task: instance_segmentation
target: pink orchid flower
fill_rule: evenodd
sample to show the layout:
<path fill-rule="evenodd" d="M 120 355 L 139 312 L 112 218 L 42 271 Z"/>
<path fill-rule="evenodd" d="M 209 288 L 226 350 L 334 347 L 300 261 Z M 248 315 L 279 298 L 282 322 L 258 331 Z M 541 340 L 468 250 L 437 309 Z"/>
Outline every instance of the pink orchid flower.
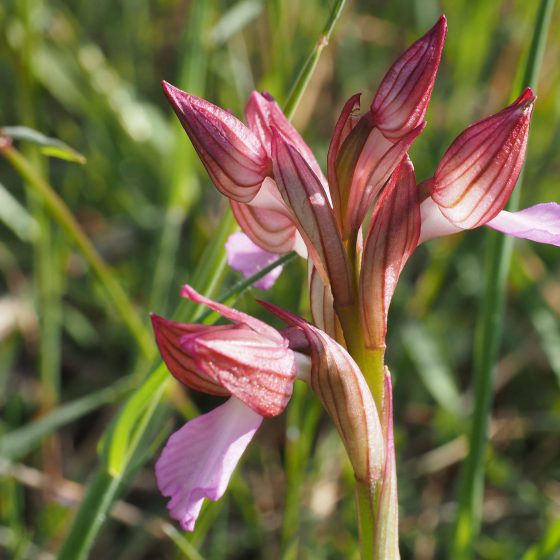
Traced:
<path fill-rule="evenodd" d="M 156 478 L 162 494 L 171 498 L 168 506 L 171 516 L 179 521 L 185 530 L 192 531 L 205 497 L 215 501 L 223 495 L 235 466 L 264 418 L 279 415 L 284 409 L 291 395 L 298 362 L 301 376 L 306 376 L 307 359 L 290 349 L 288 341 L 282 334 L 262 321 L 201 296 L 189 286 L 183 286 L 182 295 L 197 303 L 205 305 L 230 320 L 232 324 L 217 326 L 177 323 L 152 314 L 152 321 L 159 350 L 170 371 L 180 382 L 193 389 L 211 394 L 230 397 L 226 402 L 210 412 L 190 421 L 170 437 L 156 465 Z"/>
<path fill-rule="evenodd" d="M 233 269 L 243 274 L 244 278 L 249 278 L 266 267 L 273 264 L 278 258 L 278 254 L 267 251 L 257 245 L 245 234 L 241 232 L 235 232 L 229 236 L 225 246 L 228 264 Z M 270 290 L 282 272 L 283 266 L 277 266 L 259 280 L 253 284 L 253 287 L 263 290 Z"/>
<path fill-rule="evenodd" d="M 433 177 L 421 185 L 429 195 L 421 204 L 422 222 L 420 241 L 486 225 L 510 235 L 548 244 L 560 245 L 560 205 L 552 203 L 541 204 L 513 213 L 503 210 L 515 186 L 524 162 L 528 137 L 528 132 L 535 96 L 528 87 L 513 103 L 498 113 L 473 124 L 457 137 L 443 157 Z"/>
<path fill-rule="evenodd" d="M 383 348 L 385 344 L 387 313 L 401 271 L 418 244 L 433 238 L 487 225 L 506 234 L 539 242 L 560 246 L 560 205 L 553 203 L 541 204 L 513 213 L 503 210 L 515 186 L 524 162 L 530 121 L 535 97 L 528 87 L 513 103 L 498 113 L 473 124 L 457 137 L 443 157 L 433 177 L 417 186 L 412 163 L 406 156 L 393 175 L 376 203 L 365 244 L 360 281 L 362 305 L 361 314 L 366 346 L 370 348 Z"/>
<path fill-rule="evenodd" d="M 168 507 L 185 529 L 192 530 L 204 498 L 216 499 L 222 495 L 236 463 L 264 417 L 280 414 L 288 402 L 296 375 L 308 381 L 330 415 L 344 443 L 359 484 L 366 485 L 376 525 L 375 548 L 377 557 L 398 558 L 396 481 L 392 424 L 392 393 L 390 377 L 383 363 L 388 311 L 401 271 L 418 244 L 429 239 L 485 225 L 515 236 L 560 245 L 560 206 L 549 202 L 513 214 L 503 210 L 523 166 L 534 96 L 530 88 L 504 110 L 467 128 L 450 146 L 431 179 L 418 184 L 407 152 L 426 124 L 424 120 L 440 60 L 447 28 L 445 17 L 401 55 L 385 75 L 367 112 L 358 117 L 359 95 L 354 96 L 344 105 L 329 146 L 326 180 L 313 154 L 270 95 L 253 93 L 247 106 L 247 126 L 226 111 L 165 83 L 163 88 L 217 189 L 229 198 L 233 212 L 246 236 L 261 249 L 273 254 L 295 250 L 309 258 L 310 302 L 314 325 L 271 304 L 262 304 L 290 326 L 280 332 L 249 316 L 208 300 L 186 286 L 182 294 L 219 312 L 234 324 L 219 326 L 181 324 L 153 317 L 159 349 L 172 374 L 187 386 L 212 394 L 231 397 L 224 405 L 192 421 L 171 437 L 155 469 L 162 493 L 172 498 Z M 235 241 L 227 256 L 235 267 L 250 275 L 262 256 L 254 252 L 246 264 Z"/>

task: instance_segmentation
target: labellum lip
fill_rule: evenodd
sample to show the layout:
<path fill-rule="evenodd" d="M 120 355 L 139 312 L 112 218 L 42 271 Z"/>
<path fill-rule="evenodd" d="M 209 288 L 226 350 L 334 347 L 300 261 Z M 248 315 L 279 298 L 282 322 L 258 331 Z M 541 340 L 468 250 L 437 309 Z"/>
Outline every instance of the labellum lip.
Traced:
<path fill-rule="evenodd" d="M 240 202 L 248 202 L 257 194 L 264 179 L 270 172 L 270 161 L 257 136 L 239 120 L 230 113 L 205 100 L 183 91 L 164 81 L 163 88 L 168 99 L 216 187 L 226 196 Z"/>
<path fill-rule="evenodd" d="M 465 229 L 470 229 L 484 224 L 496 216 L 504 207 L 515 185 L 524 162 L 530 121 L 535 97 L 531 89 L 527 87 L 523 92 L 512 104 L 496 114 L 473 124 L 457 137 L 443 157 L 432 180 L 431 195 L 445 217 L 455 226 Z"/>

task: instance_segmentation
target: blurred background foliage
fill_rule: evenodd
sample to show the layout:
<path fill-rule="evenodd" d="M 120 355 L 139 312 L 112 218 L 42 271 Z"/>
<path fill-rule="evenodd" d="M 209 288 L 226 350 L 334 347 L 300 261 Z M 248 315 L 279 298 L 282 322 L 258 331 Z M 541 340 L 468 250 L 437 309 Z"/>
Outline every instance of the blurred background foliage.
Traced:
<path fill-rule="evenodd" d="M 193 276 L 227 206 L 214 189 L 165 100 L 160 85 L 162 78 L 242 115 L 251 89 L 267 89 L 283 104 L 331 9 L 328 1 L 134 0 L 3 0 L 0 9 L 0 126 L 25 125 L 66 142 L 88 158 L 85 166 L 45 157 L 30 142 L 17 144 L 68 205 L 146 321 L 150 310 L 169 316 L 177 306 L 179 287 Z M 120 405 L 149 367 L 79 251 L 6 161 L 0 160 L 0 435 L 0 558 L 53 558 L 62 542 L 98 457 L 98 442 Z M 337 437 L 312 396 L 301 387 L 289 413 L 265 425 L 236 475 L 232 490 L 219 504 L 205 508 L 195 535 L 182 538 L 167 519 L 164 499 L 156 491 L 151 458 L 124 485 L 122 495 L 96 541 L 92 555 L 123 559 L 355 558 L 357 554 L 352 475 Z M 403 559 L 444 559 L 456 510 L 457 468 L 465 454 L 465 434 L 472 404 L 471 372 L 474 329 L 483 282 L 485 231 L 479 230 L 421 246 L 406 268 L 390 311 L 388 360 L 394 376 Z M 293 119 L 324 165 L 331 130 L 345 99 L 361 90 L 364 110 L 390 62 L 444 12 L 449 21 L 449 33 L 427 120 L 429 125 L 411 151 L 419 180 L 429 176 L 452 139 L 471 121 L 498 110 L 522 89 L 519 81 L 535 18 L 537 4 L 520 0 L 350 0 Z M 497 373 L 481 537 L 476 545 L 477 557 L 486 559 L 559 558 L 560 538 L 560 260 L 557 248 L 517 242 L 509 283 L 506 328 Z M 531 130 L 522 206 L 560 198 L 560 13 L 553 15 Z M 262 315 L 253 300 L 262 296 L 295 311 L 307 313 L 304 264 L 292 261 L 271 293 L 247 293 L 237 305 Z M 191 405 L 181 388 L 174 384 L 159 406 L 167 415 L 149 453 L 150 458 Z M 239 279 L 234 273 L 223 271 L 220 292 Z M 216 405 L 210 398 L 191 395 L 202 411 Z M 52 424 L 39 433 L 33 429 L 42 417 Z"/>

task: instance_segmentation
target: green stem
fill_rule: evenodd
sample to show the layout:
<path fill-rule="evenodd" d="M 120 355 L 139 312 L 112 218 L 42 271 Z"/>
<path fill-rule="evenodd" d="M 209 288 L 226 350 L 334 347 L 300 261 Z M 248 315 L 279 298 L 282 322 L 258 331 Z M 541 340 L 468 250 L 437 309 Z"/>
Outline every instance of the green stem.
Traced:
<path fill-rule="evenodd" d="M 85 560 L 99 530 L 106 519 L 111 506 L 118 494 L 123 477 L 114 477 L 106 471 L 101 469 L 96 472 L 93 479 L 89 484 L 85 497 L 80 505 L 79 511 L 74 522 L 73 529 L 68 536 L 58 554 L 58 560 Z M 84 515 L 80 513 L 89 511 L 90 515 Z"/>
<path fill-rule="evenodd" d="M 330 37 L 344 7 L 347 0 L 337 0 L 330 13 L 329 18 L 314 48 L 300 72 L 291 90 L 284 108 L 284 112 L 289 119 L 292 118 L 317 65 L 323 50 L 328 44 Z"/>
<path fill-rule="evenodd" d="M 78 246 L 86 260 L 93 269 L 110 299 L 126 325 L 137 342 L 145 357 L 151 358 L 154 354 L 154 344 L 147 328 L 140 319 L 133 306 L 109 267 L 103 260 L 68 208 L 55 191 L 35 169 L 26 158 L 5 139 L 0 139 L 3 143 L 0 147 L 0 153 L 5 157 L 40 198 L 54 218 Z"/>
<path fill-rule="evenodd" d="M 470 560 L 474 554 L 474 548 L 480 530 L 483 495 L 486 444 L 489 418 L 493 399 L 493 370 L 501 342 L 506 283 L 508 275 L 513 247 L 513 238 L 501 235 L 496 232 L 488 232 L 487 261 L 488 265 L 483 300 L 476 332 L 474 364 L 474 381 L 475 403 L 472 426 L 469 438 L 469 453 L 461 471 L 459 491 L 459 505 L 451 556 L 455 560 Z M 525 70 L 523 86 L 530 86 L 535 88 L 545 46 L 554 0 L 541 0 L 537 16 L 534 33 Z M 518 209 L 522 179 L 520 175 L 517 188 L 511 196 L 508 207 L 509 211 Z"/>
<path fill-rule="evenodd" d="M 374 560 L 374 546 L 376 521 L 373 513 L 374 509 L 373 505 L 372 492 L 369 484 L 357 480 L 356 485 L 356 493 L 358 512 L 359 525 L 360 553 L 361 560 Z"/>
<path fill-rule="evenodd" d="M 299 552 L 298 529 L 300 525 L 301 490 L 304 486 L 304 473 L 313 447 L 317 426 L 323 415 L 323 408 L 320 402 L 304 383 L 296 383 L 287 414 L 287 433 L 284 464 L 286 493 L 282 523 L 282 560 L 289 560 L 301 557 Z"/>

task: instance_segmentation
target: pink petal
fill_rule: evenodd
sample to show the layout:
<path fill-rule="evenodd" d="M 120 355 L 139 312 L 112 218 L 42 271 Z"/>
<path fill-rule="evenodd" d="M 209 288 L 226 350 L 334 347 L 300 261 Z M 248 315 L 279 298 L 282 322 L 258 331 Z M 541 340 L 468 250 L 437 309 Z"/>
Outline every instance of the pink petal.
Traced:
<path fill-rule="evenodd" d="M 531 240 L 537 242 L 560 246 L 560 205 L 555 203 L 542 203 L 517 212 L 501 211 L 496 217 L 486 224 L 492 228 L 512 236 Z"/>
<path fill-rule="evenodd" d="M 282 345 L 242 324 L 228 326 L 227 330 L 219 329 L 209 330 L 199 334 L 183 336 L 179 344 L 192 358 L 197 368 L 260 415 L 270 417 L 279 415 L 285 408 L 291 396 L 296 374 L 296 369 L 294 352 L 288 348 L 288 341 L 282 337 Z"/>
<path fill-rule="evenodd" d="M 229 266 L 235 270 L 242 273 L 245 278 L 249 278 L 278 259 L 279 255 L 264 250 L 250 240 L 248 236 L 240 232 L 234 232 L 228 239 L 225 246 Z M 252 285 L 256 288 L 264 290 L 269 290 L 281 274 L 283 267 L 279 266 L 271 271 Z"/>
<path fill-rule="evenodd" d="M 425 127 L 425 122 L 394 143 L 386 139 L 378 129 L 374 128 L 361 148 L 355 165 L 352 169 L 352 175 L 349 187 L 345 188 L 340 176 L 339 177 L 342 198 L 344 207 L 344 191 L 348 188 L 346 214 L 343 233 L 346 240 L 352 232 L 358 230 L 375 199 L 375 198 L 391 175 L 410 147 L 413 142 Z M 341 150 L 341 160 L 347 144 L 350 147 L 351 137 L 359 131 L 360 123 L 354 129 Z"/>
<path fill-rule="evenodd" d="M 387 138 L 399 138 L 407 134 L 421 124 L 424 118 L 431 95 L 440 60 L 447 29 L 445 16 L 441 16 L 432 29 L 414 43 L 393 65 L 387 73 L 378 89 L 371 108 L 374 122 Z"/>
<path fill-rule="evenodd" d="M 309 288 L 310 306 L 314 324 L 333 338 L 337 340 L 343 340 L 343 332 L 339 321 L 334 309 L 334 302 L 330 287 L 325 285 L 313 264 L 309 263 L 310 268 L 309 281 Z"/>
<path fill-rule="evenodd" d="M 292 219 L 288 218 L 284 214 L 271 210 L 256 207 L 234 201 L 230 201 L 231 208 L 236 220 L 243 231 L 252 241 L 264 250 L 273 253 L 285 253 L 293 250 L 296 243 L 297 229 Z"/>
<path fill-rule="evenodd" d="M 152 313 L 151 318 L 157 344 L 162 357 L 172 375 L 179 381 L 192 389 L 213 395 L 226 396 L 230 393 L 197 367 L 191 357 L 181 348 L 179 341 L 182 336 L 199 333 L 217 328 L 212 326 L 179 323 L 171 321 Z"/>
<path fill-rule="evenodd" d="M 344 305 L 351 303 L 353 297 L 351 272 L 344 247 L 336 223 L 333 212 L 326 195 L 318 179 L 301 154 L 279 134 L 274 134 L 272 154 L 273 162 L 273 171 L 279 190 L 287 205 L 293 210 L 298 229 L 306 243 L 310 256 L 325 284 L 330 285 L 337 304 Z"/>
<path fill-rule="evenodd" d="M 277 330 L 256 318 L 223 304 L 214 301 L 200 294 L 186 283 L 181 290 L 181 296 L 187 298 L 196 303 L 204 305 L 217 312 L 233 322 L 246 325 L 255 332 L 258 333 L 281 346 L 285 346 L 285 340 Z"/>
<path fill-rule="evenodd" d="M 198 516 L 205 498 L 215 501 L 223 496 L 233 472 L 242 455 L 262 421 L 262 417 L 233 397 L 209 413 L 190 421 L 170 437 L 155 467 L 157 483 L 162 495 L 171 498 L 168 504 L 170 515 L 179 522 L 185 531 L 193 531 Z"/>
<path fill-rule="evenodd" d="M 296 147 L 311 168 L 323 187 L 324 191 L 328 193 L 328 186 L 321 169 L 312 151 L 284 114 L 272 96 L 267 92 L 253 92 L 247 105 L 246 112 L 249 128 L 258 136 L 269 157 L 272 157 L 272 127 L 276 130 L 286 141 Z"/>
<path fill-rule="evenodd" d="M 339 191 L 338 180 L 336 168 L 336 164 L 340 148 L 354 127 L 359 121 L 358 117 L 354 114 L 360 107 L 360 94 L 356 94 L 347 101 L 344 106 L 337 122 L 330 142 L 327 159 L 327 170 L 328 182 L 335 215 L 339 224 L 339 228 L 342 229 L 342 220 L 341 199 Z"/>
<path fill-rule="evenodd" d="M 366 348 L 385 348 L 388 310 L 401 272 L 408 259 L 417 246 L 420 233 L 420 215 L 418 195 L 413 165 L 407 156 L 395 171 L 377 202 L 371 221 L 364 248 L 360 281 L 361 316 Z"/>
<path fill-rule="evenodd" d="M 515 185 L 524 162 L 530 121 L 535 98 L 531 89 L 527 88 L 516 101 L 497 114 L 473 124 L 457 137 L 443 157 L 432 180 L 431 196 L 440 207 L 442 212 L 453 224 L 464 229 L 470 229 L 484 224 L 496 216 L 504 207 Z"/>
<path fill-rule="evenodd" d="M 257 136 L 240 121 L 228 112 L 205 100 L 189 94 L 163 81 L 164 91 L 216 187 L 226 196 L 240 202 L 249 202 L 258 192 L 264 179 L 270 172 L 270 161 Z"/>

